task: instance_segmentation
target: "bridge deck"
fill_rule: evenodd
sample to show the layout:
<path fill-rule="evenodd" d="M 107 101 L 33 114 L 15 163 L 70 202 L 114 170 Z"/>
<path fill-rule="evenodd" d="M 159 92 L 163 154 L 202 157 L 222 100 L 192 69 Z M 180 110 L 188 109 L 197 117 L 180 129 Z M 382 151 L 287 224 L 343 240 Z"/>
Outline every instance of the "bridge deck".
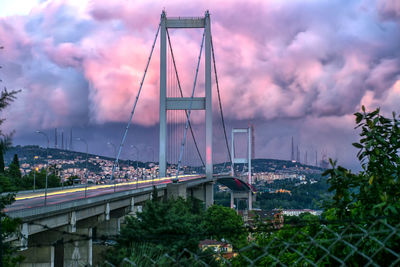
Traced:
<path fill-rule="evenodd" d="M 47 195 L 46 206 L 57 205 L 61 203 L 72 202 L 84 199 L 114 194 L 118 192 L 129 191 L 136 189 L 141 189 L 164 184 L 172 183 L 172 177 L 168 177 L 164 178 L 158 178 L 151 180 L 136 181 L 124 183 L 112 184 L 94 185 L 86 187 L 76 187 L 52 190 L 53 191 L 48 191 Z M 42 189 L 40 192 L 22 192 L 17 194 L 16 201 L 6 208 L 5 211 L 10 214 L 18 211 L 36 208 L 44 207 L 45 194 Z M 204 176 L 198 175 L 184 175 L 179 178 L 180 182 L 194 181 L 200 179 L 204 179 Z M 86 198 L 85 195 L 85 190 L 86 192 Z"/>

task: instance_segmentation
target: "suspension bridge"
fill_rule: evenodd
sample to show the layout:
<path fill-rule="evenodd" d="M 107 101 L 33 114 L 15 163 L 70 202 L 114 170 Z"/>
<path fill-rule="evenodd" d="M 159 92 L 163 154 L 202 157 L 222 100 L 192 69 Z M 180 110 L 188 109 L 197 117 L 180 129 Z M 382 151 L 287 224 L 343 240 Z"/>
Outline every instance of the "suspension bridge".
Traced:
<path fill-rule="evenodd" d="M 231 149 L 229 145 L 221 99 L 211 28 L 210 13 L 206 11 L 204 17 L 168 17 L 163 11 L 134 103 L 118 149 L 108 184 L 62 188 L 32 192 L 19 192 L 16 197 L 16 201 L 6 209 L 8 215 L 22 219 L 21 235 L 7 240 L 19 247 L 26 259 L 22 266 L 60 266 L 71 263 L 78 252 L 82 261 L 92 266 L 92 237 L 103 234 L 108 235 L 117 234 L 124 216 L 133 214 L 141 209 L 141 205 L 152 196 L 152 190 L 157 189 L 159 198 L 195 197 L 203 201 L 207 207 L 213 204 L 213 186 L 217 181 L 231 189 L 231 208 L 237 198 L 246 199 L 250 210 L 252 206 L 251 179 L 251 128 L 232 129 Z M 118 164 L 131 126 L 135 119 L 135 113 L 143 88 L 156 45 L 159 39 L 160 55 L 159 156 L 158 164 L 158 178 L 121 183 L 117 182 Z M 201 29 L 202 34 L 192 86 L 187 91 L 183 88 L 180 74 L 176 61 L 171 33 L 172 29 Z M 214 173 L 213 162 L 213 126 L 221 127 L 224 135 L 226 155 L 230 162 L 231 174 Z M 239 158 L 235 157 L 234 140 L 234 133 L 248 133 L 248 158 Z M 217 92 L 220 121 L 219 125 L 213 125 L 213 103 L 212 98 L 214 86 Z M 200 126 L 192 123 L 192 113 L 203 109 L 205 116 L 205 126 Z M 246 177 L 238 177 L 234 171 L 234 164 L 248 164 L 248 173 Z M 194 174 L 184 174 L 182 170 L 185 165 L 197 165 L 204 171 Z M 68 234 L 72 241 L 61 248 L 54 245 Z M 77 232 L 91 237 L 86 240 L 79 240 Z M 200 142 L 198 138 L 204 138 L 204 142 Z M 200 77 L 200 73 L 204 73 L 204 78 Z M 34 244 L 48 244 L 40 246 Z"/>

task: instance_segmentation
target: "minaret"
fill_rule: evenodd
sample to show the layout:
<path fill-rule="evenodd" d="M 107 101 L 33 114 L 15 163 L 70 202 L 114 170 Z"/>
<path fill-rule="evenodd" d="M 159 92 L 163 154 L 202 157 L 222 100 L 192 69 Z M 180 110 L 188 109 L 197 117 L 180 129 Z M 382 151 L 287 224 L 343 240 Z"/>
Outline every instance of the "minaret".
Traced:
<path fill-rule="evenodd" d="M 55 141 L 54 148 L 57 148 L 57 128 L 55 128 L 55 140 L 54 138 Z"/>
<path fill-rule="evenodd" d="M 295 160 L 294 151 L 294 144 L 293 137 L 292 135 L 291 142 L 291 161 L 294 161 Z"/>
<path fill-rule="evenodd" d="M 300 152 L 298 144 L 297 146 L 297 153 L 296 157 L 297 157 L 296 161 L 300 163 Z"/>
<path fill-rule="evenodd" d="M 61 134 L 61 149 L 64 150 L 64 131 L 62 131 Z"/>
<path fill-rule="evenodd" d="M 305 160 L 304 164 L 307 165 L 308 160 L 307 159 L 307 155 L 308 157 L 307 152 L 306 150 L 305 155 Z"/>
<path fill-rule="evenodd" d="M 72 131 L 72 127 L 70 130 L 70 137 L 69 150 L 71 150 L 72 152 L 73 148 L 73 142 Z"/>

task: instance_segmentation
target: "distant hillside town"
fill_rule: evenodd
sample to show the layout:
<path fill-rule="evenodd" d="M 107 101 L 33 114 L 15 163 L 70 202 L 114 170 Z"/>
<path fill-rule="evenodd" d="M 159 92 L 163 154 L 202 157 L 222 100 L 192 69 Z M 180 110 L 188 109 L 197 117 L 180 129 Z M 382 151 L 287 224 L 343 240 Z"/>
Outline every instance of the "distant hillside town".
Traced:
<path fill-rule="evenodd" d="M 115 159 L 107 157 L 89 154 L 86 161 L 86 153 L 54 148 L 47 149 L 37 146 L 15 146 L 8 150 L 5 155 L 5 162 L 7 166 L 12 160 L 14 154 L 18 154 L 22 175 L 26 175 L 34 170 L 38 171 L 44 168 L 48 164 L 57 170 L 59 176 L 64 180 L 72 176 L 82 177 L 82 180 L 86 174 L 89 182 L 96 183 L 100 183 L 110 177 Z M 320 174 L 323 169 L 313 166 L 300 164 L 294 161 L 289 161 L 270 159 L 254 159 L 252 162 L 252 177 L 253 181 L 256 185 L 264 182 L 269 183 L 279 180 L 292 179 L 302 183 L 306 183 L 306 177 L 313 174 Z M 158 176 L 158 166 L 157 162 L 145 162 L 125 160 L 120 160 L 116 170 L 115 178 L 119 181 L 126 181 L 134 179 L 150 179 Z M 200 173 L 205 172 L 202 166 L 182 166 L 181 174 Z M 230 163 L 221 163 L 214 166 L 215 173 L 230 172 Z M 176 164 L 168 164 L 167 176 L 172 176 L 176 175 Z M 240 174 L 247 172 L 246 167 L 242 164 L 235 164 L 235 172 Z"/>

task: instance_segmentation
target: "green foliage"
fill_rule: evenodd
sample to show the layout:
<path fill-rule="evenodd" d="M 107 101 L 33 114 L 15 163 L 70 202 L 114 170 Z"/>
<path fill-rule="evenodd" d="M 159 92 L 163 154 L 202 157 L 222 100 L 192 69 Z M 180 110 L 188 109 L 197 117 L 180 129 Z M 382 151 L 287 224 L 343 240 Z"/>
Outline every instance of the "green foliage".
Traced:
<path fill-rule="evenodd" d="M 151 201 L 147 202 L 142 212 L 137 213 L 137 217 L 128 217 L 126 223 L 126 227 L 121 230 L 121 235 L 118 242 L 123 246 L 130 247 L 133 243 L 146 242 L 154 245 L 162 250 L 167 250 L 177 254 L 185 248 L 195 250 L 204 233 L 200 226 L 202 218 L 202 213 L 193 213 L 192 208 L 194 200 L 184 200 L 180 198 L 176 200 L 171 200 L 164 202 Z"/>
<path fill-rule="evenodd" d="M 14 179 L 5 174 L 1 174 L 0 172 L 0 191 L 3 192 L 12 192 L 17 191 L 17 188 L 14 182 Z"/>
<path fill-rule="evenodd" d="M 3 258 L 1 260 L 3 265 L 2 266 L 6 267 L 17 266 L 23 259 L 19 256 L 15 256 L 16 249 L 12 247 L 9 242 L 2 242 L 6 239 L 17 232 L 21 220 L 11 218 L 7 216 L 3 211 L 6 206 L 11 204 L 14 201 L 15 195 L 10 193 L 11 194 L 0 195 L 0 222 L 1 232 L 0 230 L 1 235 L 0 240 L 2 243 L 2 254 Z M 0 186 L 0 194 L 3 192 Z"/>
<path fill-rule="evenodd" d="M 153 202 L 157 202 L 158 200 L 158 191 L 156 187 L 157 186 L 153 186 L 152 196 L 152 200 Z"/>
<path fill-rule="evenodd" d="M 185 200 L 181 198 L 165 201 L 154 201 L 158 197 L 153 197 L 151 201 L 147 201 L 142 211 L 131 217 L 126 217 L 126 225 L 121 229 L 121 233 L 118 239 L 118 244 L 106 259 L 115 264 L 119 264 L 126 257 L 137 262 L 147 261 L 143 254 L 159 255 L 157 257 L 166 253 L 171 257 L 177 259 L 179 258 L 179 262 L 185 262 L 186 266 L 197 266 L 191 252 L 197 255 L 202 255 L 202 260 L 213 266 L 215 259 L 209 252 L 201 252 L 198 247 L 200 241 L 206 239 L 224 239 L 238 243 L 244 242 L 247 232 L 240 217 L 231 209 L 219 206 L 212 206 L 205 212 L 204 205 L 199 199 L 191 199 Z M 170 262 L 167 258 L 163 258 L 161 262 Z M 189 251 L 182 254 L 185 249 Z"/>
<path fill-rule="evenodd" d="M 22 175 L 21 174 L 19 161 L 18 156 L 17 154 L 14 154 L 14 156 L 13 160 L 9 166 L 8 171 L 9 175 L 15 179 L 20 179 Z"/>
<path fill-rule="evenodd" d="M 310 183 L 297 185 L 298 181 L 291 181 L 285 180 L 279 187 L 274 183 L 270 185 L 273 189 L 275 187 L 279 189 L 281 188 L 290 191 L 290 193 L 279 193 L 262 192 L 257 195 L 257 199 L 260 203 L 260 208 L 264 210 L 270 210 L 278 208 L 287 209 L 320 209 L 322 201 L 331 196 L 328 192 L 329 187 L 327 183 L 326 179 L 322 179 L 312 184 Z"/>
<path fill-rule="evenodd" d="M 12 141 L 12 137 L 13 133 L 9 134 L 10 135 L 5 135 L 0 131 L 1 136 L 3 136 L 0 139 L 0 173 L 4 173 L 5 166 L 4 159 L 4 153 L 11 147 Z M 3 122 L 4 121 L 0 119 L 0 125 L 2 121 Z"/>
<path fill-rule="evenodd" d="M 214 202 L 216 205 L 220 205 L 226 207 L 230 207 L 230 199 L 231 197 L 229 192 L 223 192 L 225 191 L 219 192 L 217 191 L 214 195 Z"/>
<path fill-rule="evenodd" d="M 245 242 L 248 232 L 244 226 L 243 219 L 237 214 L 235 210 L 223 206 L 213 205 L 206 212 L 204 219 L 204 226 L 203 226 L 207 236 L 208 236 L 212 239 L 219 240 L 226 240 L 230 242 L 235 246 L 239 246 Z"/>
<path fill-rule="evenodd" d="M 0 142 L 0 173 L 4 173 L 5 164 L 4 161 L 3 146 L 2 148 L 1 140 Z"/>
<path fill-rule="evenodd" d="M 368 114 L 363 106 L 362 113 L 355 113 L 357 126 L 355 128 L 361 128 L 361 138 L 359 142 L 352 145 L 360 150 L 357 155 L 361 163 L 362 169 L 361 173 L 355 174 L 342 167 L 336 167 L 336 162 L 331 162 L 333 168 L 326 171 L 325 174 L 330 176 L 329 181 L 331 185 L 330 190 L 335 193 L 332 204 L 327 208 L 331 208 L 329 215 L 339 219 L 351 217 L 367 219 L 371 217 L 386 216 L 384 217 L 398 218 L 400 210 L 400 158 L 399 154 L 400 142 L 400 123 L 394 112 L 391 119 L 381 116 L 379 108 Z"/>
<path fill-rule="evenodd" d="M 12 176 L 10 170 L 5 174 L 0 174 L 0 186 L 3 192 L 11 192 L 27 190 L 33 190 L 34 180 L 36 189 L 41 189 L 45 188 L 46 182 L 46 171 L 47 170 L 43 169 L 39 172 L 33 171 L 27 175 L 19 177 Z M 61 186 L 61 181 L 60 177 L 53 174 L 48 174 L 48 188 L 59 187 Z"/>
<path fill-rule="evenodd" d="M 19 190 L 32 190 L 33 188 L 34 179 L 35 179 L 36 189 L 40 189 L 45 188 L 46 182 L 46 171 L 47 170 L 43 169 L 38 172 L 35 171 L 31 172 L 27 175 L 23 176 L 20 180 L 18 187 Z M 61 186 L 61 180 L 59 176 L 57 176 L 53 173 L 49 173 L 48 176 L 48 188 L 59 187 Z"/>

